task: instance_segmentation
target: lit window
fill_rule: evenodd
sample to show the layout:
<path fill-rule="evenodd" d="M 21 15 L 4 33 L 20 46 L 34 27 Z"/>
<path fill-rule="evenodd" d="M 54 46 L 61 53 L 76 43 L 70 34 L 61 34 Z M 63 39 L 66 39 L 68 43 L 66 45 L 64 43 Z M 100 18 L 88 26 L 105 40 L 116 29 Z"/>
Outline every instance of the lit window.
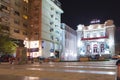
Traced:
<path fill-rule="evenodd" d="M 23 15 L 24 20 L 25 19 L 28 19 L 28 16 L 27 15 Z"/>
<path fill-rule="evenodd" d="M 28 0 L 22 0 L 27 3 L 28 3 Z"/>

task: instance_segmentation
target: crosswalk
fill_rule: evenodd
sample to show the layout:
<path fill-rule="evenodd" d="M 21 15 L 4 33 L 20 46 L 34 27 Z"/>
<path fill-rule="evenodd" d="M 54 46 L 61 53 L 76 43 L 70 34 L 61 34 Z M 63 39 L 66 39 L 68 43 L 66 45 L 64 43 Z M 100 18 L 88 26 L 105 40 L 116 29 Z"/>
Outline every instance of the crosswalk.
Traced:
<path fill-rule="evenodd" d="M 112 60 L 110 61 L 93 62 L 59 62 L 55 63 L 57 62 L 44 63 L 40 65 L 38 64 L 30 65 L 34 67 L 26 68 L 29 70 L 35 70 L 50 71 L 62 72 L 77 73 L 84 73 L 95 74 L 99 74 L 112 75 L 116 75 L 116 67 L 115 63 L 116 61 L 114 60 Z M 36 66 L 38 67 L 35 67 Z"/>
<path fill-rule="evenodd" d="M 1 70 L 0 74 L 3 74 L 8 76 L 12 78 L 15 78 L 11 80 L 117 80 L 115 79 L 117 74 L 116 71 L 117 73 L 117 66 L 114 64 L 116 64 L 116 60 L 111 60 L 109 61 L 100 61 L 96 62 L 98 61 L 82 62 L 47 62 L 40 64 L 36 62 L 37 63 L 31 64 L 21 65 L 17 65 L 11 64 L 13 65 L 7 64 L 1 64 L 0 66 L 0 70 Z M 2 79 L 3 80 L 9 80 L 8 78 L 1 75 L 0 77 L 3 77 L 0 80 Z M 28 76 L 25 75 L 27 74 Z M 10 76 L 9 75 L 10 73 Z M 17 76 L 19 77 L 16 77 Z"/>

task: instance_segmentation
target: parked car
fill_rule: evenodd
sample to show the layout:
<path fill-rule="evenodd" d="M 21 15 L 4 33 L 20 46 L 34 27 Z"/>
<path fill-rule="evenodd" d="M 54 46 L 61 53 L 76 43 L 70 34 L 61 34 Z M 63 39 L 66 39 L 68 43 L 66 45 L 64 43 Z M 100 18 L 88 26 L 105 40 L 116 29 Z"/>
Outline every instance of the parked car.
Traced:
<path fill-rule="evenodd" d="M 120 55 L 114 55 L 113 57 L 112 55 L 112 59 L 120 59 Z"/>
<path fill-rule="evenodd" d="M 8 54 L 5 54 L 1 55 L 1 62 L 9 62 L 9 59 L 13 57 L 12 55 Z"/>

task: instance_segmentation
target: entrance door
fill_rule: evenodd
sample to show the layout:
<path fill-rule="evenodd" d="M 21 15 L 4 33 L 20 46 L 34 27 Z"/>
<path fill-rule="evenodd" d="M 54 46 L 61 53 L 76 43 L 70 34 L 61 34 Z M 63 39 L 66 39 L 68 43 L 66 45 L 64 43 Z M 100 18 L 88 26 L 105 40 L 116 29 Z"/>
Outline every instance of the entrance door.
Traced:
<path fill-rule="evenodd" d="M 98 54 L 98 46 L 99 45 L 95 44 L 93 46 L 93 54 Z"/>

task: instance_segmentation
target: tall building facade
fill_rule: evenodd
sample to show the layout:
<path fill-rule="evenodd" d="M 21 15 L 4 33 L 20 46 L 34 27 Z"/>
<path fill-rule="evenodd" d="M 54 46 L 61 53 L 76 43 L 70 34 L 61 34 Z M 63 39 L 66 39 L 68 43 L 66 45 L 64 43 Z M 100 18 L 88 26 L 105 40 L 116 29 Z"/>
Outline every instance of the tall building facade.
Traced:
<path fill-rule="evenodd" d="M 42 31 L 41 29 L 42 33 L 41 31 L 42 35 L 41 37 L 42 39 L 42 50 L 43 56 L 48 57 L 51 55 L 49 54 L 55 51 L 61 52 L 61 42 L 60 44 L 61 40 L 62 31 L 61 26 L 61 15 L 63 12 L 62 8 L 61 10 L 61 5 L 59 1 L 57 0 L 42 0 Z"/>
<path fill-rule="evenodd" d="M 0 0 L 0 24 L 2 28 L 2 30 L 4 34 L 9 33 L 9 36 L 12 38 L 20 40 L 24 40 L 27 36 L 28 32 L 28 5 L 27 0 L 26 1 L 24 0 Z"/>
<path fill-rule="evenodd" d="M 63 12 L 63 10 L 61 8 L 61 3 L 57 0 L 0 0 L 0 25 L 2 25 L 3 30 L 4 34 L 6 33 L 10 35 L 10 38 L 12 38 L 19 41 L 20 40 L 24 41 L 25 47 L 29 48 L 28 49 L 28 51 L 27 55 L 29 56 L 36 57 L 40 56 L 49 57 L 50 53 L 55 51 L 56 50 L 60 52 L 61 51 L 61 47 L 60 42 L 61 38 L 60 38 L 62 30 L 61 29 L 61 15 Z"/>
<path fill-rule="evenodd" d="M 73 29 L 64 23 L 61 24 L 62 30 L 62 42 L 61 42 L 63 47 L 62 48 L 62 53 L 60 55 L 62 61 L 77 61 L 78 59 L 77 55 L 78 57 L 77 50 L 77 43 L 76 45 L 77 39 L 77 34 L 76 30 Z"/>
<path fill-rule="evenodd" d="M 92 24 L 88 26 L 80 25 L 78 26 L 77 31 L 77 51 L 80 57 L 81 56 L 87 56 L 100 54 L 98 55 L 102 56 L 106 56 L 106 57 L 108 56 L 109 58 L 109 55 L 114 55 L 115 53 L 115 43 L 114 36 L 115 30 L 115 26 L 112 20 L 108 20 L 103 24 Z"/>

